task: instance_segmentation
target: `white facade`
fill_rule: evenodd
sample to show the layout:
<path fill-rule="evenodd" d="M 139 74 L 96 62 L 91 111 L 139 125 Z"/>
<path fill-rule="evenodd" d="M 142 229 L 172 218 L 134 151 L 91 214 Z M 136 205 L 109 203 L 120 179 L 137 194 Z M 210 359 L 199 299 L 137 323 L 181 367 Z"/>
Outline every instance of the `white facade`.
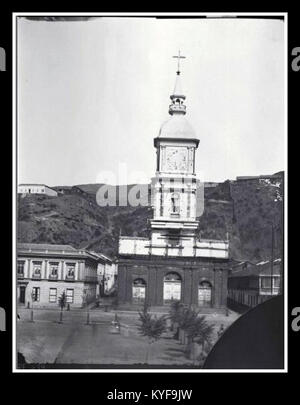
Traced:
<path fill-rule="evenodd" d="M 158 234 L 154 234 L 157 238 L 156 243 L 152 244 L 150 240 L 146 238 L 141 238 L 121 236 L 119 242 L 119 253 L 123 255 L 146 255 L 178 257 L 182 256 L 187 257 L 195 256 L 193 257 L 219 258 L 226 259 L 228 258 L 228 241 L 210 240 L 203 240 L 194 242 L 194 237 L 187 238 L 183 239 L 180 246 L 172 246 L 169 242 L 168 238 L 162 238 L 159 240 Z"/>
<path fill-rule="evenodd" d="M 98 276 L 99 282 L 103 287 L 104 293 L 106 294 L 110 292 L 115 286 L 117 279 L 117 264 L 112 262 L 110 259 L 109 261 L 101 262 L 98 265 Z"/>
<path fill-rule="evenodd" d="M 58 307 L 59 302 L 59 298 L 65 291 L 67 303 L 71 307 L 81 307 L 96 300 L 97 287 L 98 283 L 97 273 L 98 257 L 86 251 L 77 250 L 67 245 L 19 244 L 18 249 L 17 274 L 17 295 L 18 303 L 22 305 L 40 307 Z"/>
<path fill-rule="evenodd" d="M 197 218 L 202 215 L 204 208 L 204 188 L 196 177 L 195 162 L 195 157 L 199 142 L 195 132 L 185 117 L 186 112 L 185 97 L 182 92 L 180 81 L 180 73 L 178 69 L 174 93 L 170 96 L 171 102 L 169 109 L 170 118 L 162 124 L 159 134 L 154 140 L 157 158 L 155 175 L 152 179 L 151 189 L 152 203 L 154 214 L 150 221 L 151 227 L 151 239 L 121 236 L 119 240 L 119 255 L 143 255 L 183 257 L 195 257 L 228 259 L 228 240 L 198 240 L 196 232 L 199 226 Z"/>
<path fill-rule="evenodd" d="M 39 194 L 43 195 L 52 196 L 56 197 L 58 194 L 56 191 L 49 187 L 45 185 L 41 184 L 20 184 L 22 185 L 18 185 L 18 194 Z"/>

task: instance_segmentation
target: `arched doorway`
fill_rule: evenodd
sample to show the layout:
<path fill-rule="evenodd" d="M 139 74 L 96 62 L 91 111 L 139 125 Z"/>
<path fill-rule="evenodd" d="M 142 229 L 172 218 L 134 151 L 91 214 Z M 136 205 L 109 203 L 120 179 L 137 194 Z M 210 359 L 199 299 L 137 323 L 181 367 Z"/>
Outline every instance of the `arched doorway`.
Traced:
<path fill-rule="evenodd" d="M 179 274 L 175 273 L 168 273 L 164 278 L 164 288 L 163 293 L 164 303 L 170 303 L 174 301 L 180 301 L 181 297 L 181 278 Z"/>
<path fill-rule="evenodd" d="M 146 295 L 146 284 L 145 280 L 141 278 L 138 278 L 134 280 L 132 286 L 132 301 L 135 303 L 144 303 Z"/>
<path fill-rule="evenodd" d="M 212 285 L 207 281 L 203 281 L 199 283 L 198 292 L 198 305 L 202 307 L 210 307 L 212 303 Z"/>

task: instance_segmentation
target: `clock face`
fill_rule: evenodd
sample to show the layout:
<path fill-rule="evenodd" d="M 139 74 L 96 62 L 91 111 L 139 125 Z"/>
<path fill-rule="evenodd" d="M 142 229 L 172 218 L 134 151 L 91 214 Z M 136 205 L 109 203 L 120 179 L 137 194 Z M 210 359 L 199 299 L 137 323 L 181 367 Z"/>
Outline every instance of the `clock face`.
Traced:
<path fill-rule="evenodd" d="M 187 169 L 187 149 L 184 147 L 167 147 L 166 149 L 166 153 L 165 170 L 172 171 L 186 171 Z"/>

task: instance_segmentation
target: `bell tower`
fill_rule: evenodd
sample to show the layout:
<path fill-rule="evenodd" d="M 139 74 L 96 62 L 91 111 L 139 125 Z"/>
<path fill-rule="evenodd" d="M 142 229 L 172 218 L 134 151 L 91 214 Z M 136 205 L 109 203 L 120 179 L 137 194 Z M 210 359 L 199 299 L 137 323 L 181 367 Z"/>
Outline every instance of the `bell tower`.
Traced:
<path fill-rule="evenodd" d="M 198 238 L 198 223 L 197 219 L 202 211 L 203 195 L 204 189 L 196 177 L 195 158 L 199 143 L 196 133 L 187 120 L 186 98 L 181 86 L 181 76 L 180 63 L 184 57 L 179 53 L 176 57 L 178 61 L 178 66 L 176 74 L 175 87 L 170 97 L 171 101 L 168 109 L 169 119 L 162 124 L 158 136 L 154 138 L 154 146 L 156 150 L 156 171 L 151 183 L 151 195 L 153 211 L 153 216 L 150 221 L 151 229 L 151 237 L 119 236 L 118 287 L 119 302 L 135 304 L 146 303 L 150 306 L 168 306 L 175 301 L 201 308 L 204 313 L 206 306 L 208 311 L 224 311 L 227 303 L 227 281 L 228 241 Z"/>
<path fill-rule="evenodd" d="M 179 51 L 178 57 L 178 65 L 174 90 L 170 97 L 169 113 L 172 117 L 161 125 L 159 135 L 154 140 L 154 144 L 157 154 L 156 174 L 152 179 L 152 203 L 154 210 L 154 215 L 151 224 L 152 236 L 151 241 L 152 247 L 162 245 L 170 244 L 174 247 L 179 247 L 188 243 L 192 248 L 195 242 L 195 234 L 198 227 L 198 222 L 196 219 L 196 203 L 197 181 L 195 171 L 195 155 L 199 142 L 193 129 L 185 118 L 186 112 L 186 107 L 184 103 L 186 98 L 182 90 L 181 83 L 180 60 L 185 57 L 181 56 Z"/>

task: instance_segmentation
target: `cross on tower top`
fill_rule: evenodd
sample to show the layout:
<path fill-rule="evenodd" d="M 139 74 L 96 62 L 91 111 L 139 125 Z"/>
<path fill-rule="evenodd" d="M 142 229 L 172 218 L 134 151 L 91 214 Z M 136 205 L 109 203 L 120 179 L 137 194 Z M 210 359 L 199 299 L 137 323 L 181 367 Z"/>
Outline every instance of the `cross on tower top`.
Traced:
<path fill-rule="evenodd" d="M 181 74 L 180 73 L 180 59 L 183 59 L 187 57 L 181 55 L 180 53 L 180 49 L 178 52 L 178 56 L 173 56 L 173 58 L 177 58 L 178 61 L 177 64 L 178 62 L 177 75 Z"/>

